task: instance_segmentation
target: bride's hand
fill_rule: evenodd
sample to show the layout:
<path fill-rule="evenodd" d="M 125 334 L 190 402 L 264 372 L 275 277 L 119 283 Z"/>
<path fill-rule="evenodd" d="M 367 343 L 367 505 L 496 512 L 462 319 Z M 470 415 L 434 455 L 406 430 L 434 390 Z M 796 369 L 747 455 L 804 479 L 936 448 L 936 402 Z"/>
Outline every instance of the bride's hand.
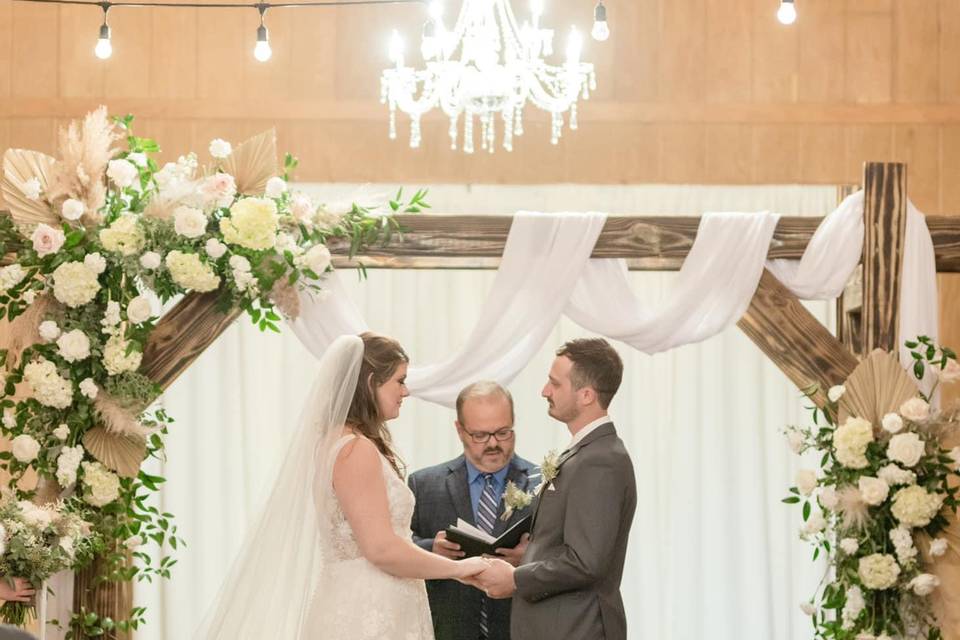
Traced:
<path fill-rule="evenodd" d="M 458 573 L 453 577 L 466 584 L 470 584 L 474 582 L 473 578 L 487 569 L 490 562 L 483 558 L 477 557 L 473 557 L 462 560 L 456 562 Z"/>

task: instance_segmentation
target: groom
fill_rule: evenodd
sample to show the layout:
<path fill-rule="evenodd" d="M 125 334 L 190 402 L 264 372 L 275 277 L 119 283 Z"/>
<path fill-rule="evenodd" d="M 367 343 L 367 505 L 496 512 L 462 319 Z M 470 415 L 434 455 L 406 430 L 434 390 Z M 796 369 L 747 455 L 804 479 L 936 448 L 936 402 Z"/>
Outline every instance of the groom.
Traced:
<path fill-rule="evenodd" d="M 542 394 L 548 403 L 550 416 L 566 424 L 573 438 L 560 456 L 555 477 L 545 484 L 535 505 L 531 536 L 520 566 L 515 567 L 501 560 L 491 560 L 490 567 L 474 580 L 492 598 L 512 597 L 511 640 L 545 640 L 553 638 L 603 640 L 626 640 L 626 615 L 619 590 L 630 528 L 636 505 L 636 484 L 631 460 L 606 411 L 622 380 L 622 361 L 614 349 L 603 339 L 581 339 L 568 342 L 558 350 Z M 541 469 L 546 482 L 547 470 Z"/>

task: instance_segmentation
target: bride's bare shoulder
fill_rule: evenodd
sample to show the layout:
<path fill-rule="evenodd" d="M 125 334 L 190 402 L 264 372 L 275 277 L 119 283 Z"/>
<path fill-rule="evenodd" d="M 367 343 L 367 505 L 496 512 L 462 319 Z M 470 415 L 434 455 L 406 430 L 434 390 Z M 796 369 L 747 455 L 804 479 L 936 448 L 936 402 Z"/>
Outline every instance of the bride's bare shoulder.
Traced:
<path fill-rule="evenodd" d="M 379 461 L 380 453 L 375 443 L 368 438 L 358 433 L 346 429 L 344 436 L 351 435 L 355 437 L 345 443 L 338 453 L 336 460 L 339 467 L 341 462 L 345 462 L 349 465 L 367 465 L 374 464 L 379 465 Z"/>

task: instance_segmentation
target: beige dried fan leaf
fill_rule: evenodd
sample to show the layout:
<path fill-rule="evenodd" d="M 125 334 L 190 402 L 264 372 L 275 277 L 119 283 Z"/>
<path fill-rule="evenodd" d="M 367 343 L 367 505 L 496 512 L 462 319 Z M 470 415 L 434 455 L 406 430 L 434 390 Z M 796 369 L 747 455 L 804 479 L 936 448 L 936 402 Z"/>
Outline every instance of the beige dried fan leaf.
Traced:
<path fill-rule="evenodd" d="M 32 224 L 45 223 L 54 226 L 59 226 L 59 218 L 44 199 L 31 200 L 25 196 L 25 183 L 33 177 L 39 181 L 42 193 L 46 193 L 56 160 L 52 157 L 39 152 L 21 149 L 8 149 L 3 156 L 3 175 L 0 184 L 0 192 L 16 224 Z"/>
<path fill-rule="evenodd" d="M 117 472 L 120 476 L 132 478 L 137 476 L 142 462 L 146 456 L 146 439 L 136 435 L 112 433 L 103 427 L 98 426 L 88 431 L 83 438 L 83 445 L 90 453 L 106 467 Z"/>
<path fill-rule="evenodd" d="M 277 155 L 276 134 L 275 130 L 271 129 L 251 138 L 237 146 L 232 153 L 224 162 L 222 166 L 223 171 L 233 176 L 236 184 L 237 192 L 246 195 L 259 195 L 263 193 L 269 179 L 277 175 Z"/>
<path fill-rule="evenodd" d="M 839 423 L 843 424 L 849 416 L 853 416 L 863 418 L 871 422 L 877 430 L 880 426 L 882 417 L 888 413 L 897 411 L 905 401 L 918 395 L 918 387 L 916 383 L 904 369 L 895 355 L 879 349 L 874 351 L 857 366 L 844 384 L 846 390 L 839 403 Z"/>

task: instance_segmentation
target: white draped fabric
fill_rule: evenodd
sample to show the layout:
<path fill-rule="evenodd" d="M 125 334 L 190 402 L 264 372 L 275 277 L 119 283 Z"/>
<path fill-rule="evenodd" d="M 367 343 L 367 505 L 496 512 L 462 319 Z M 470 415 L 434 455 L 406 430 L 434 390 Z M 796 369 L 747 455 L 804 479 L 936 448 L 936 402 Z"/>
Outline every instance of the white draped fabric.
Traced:
<path fill-rule="evenodd" d="M 624 385 L 610 408 L 633 459 L 638 478 L 639 502 L 623 583 L 630 639 L 803 640 L 810 637 L 810 623 L 797 606 L 815 590 L 823 568 L 810 562 L 810 550 L 797 540 L 799 511 L 780 503 L 799 466 L 813 467 L 817 460 L 796 461 L 777 432 L 785 424 L 805 424 L 809 419 L 799 392 L 740 331 L 729 327 L 710 339 L 649 356 L 615 341 L 625 363 Z M 136 585 L 137 603 L 148 607 L 148 624 L 136 634 L 139 640 L 190 638 L 221 583 L 249 524 L 276 475 L 316 369 L 316 362 L 295 335 L 262 334 L 242 318 L 225 332 L 164 395 L 164 406 L 176 420 L 167 439 L 167 461 L 152 461 L 149 471 L 167 476 L 156 506 L 173 513 L 189 547 L 178 552 L 172 580 Z M 462 350 L 487 308 L 487 299 L 500 275 L 486 271 L 371 271 L 367 282 L 342 272 L 330 296 L 354 301 L 330 332 L 331 336 L 364 324 L 399 339 L 416 363 L 441 363 Z M 546 210 L 607 210 L 611 215 L 770 210 L 785 215 L 824 215 L 836 207 L 834 187 L 765 186 L 755 187 L 537 185 L 533 186 L 442 185 L 430 191 L 435 210 L 456 213 L 502 213 L 506 207 Z M 547 417 L 540 393 L 555 347 L 569 339 L 590 334 L 562 315 L 527 365 L 509 385 L 517 404 L 518 453 L 536 462 L 550 448 L 562 448 L 570 438 L 563 427 Z M 455 457 L 460 449 L 449 408 L 411 398 L 390 427 L 411 471 Z M 629 272 L 626 286 L 647 311 L 670 308 L 677 295 L 678 273 Z M 326 202 L 351 196 L 356 185 L 315 187 Z M 833 304 L 814 302 L 806 306 L 822 321 L 832 327 Z M 396 193 L 396 184 L 368 190 Z M 313 351 L 330 338 L 316 335 Z"/>

